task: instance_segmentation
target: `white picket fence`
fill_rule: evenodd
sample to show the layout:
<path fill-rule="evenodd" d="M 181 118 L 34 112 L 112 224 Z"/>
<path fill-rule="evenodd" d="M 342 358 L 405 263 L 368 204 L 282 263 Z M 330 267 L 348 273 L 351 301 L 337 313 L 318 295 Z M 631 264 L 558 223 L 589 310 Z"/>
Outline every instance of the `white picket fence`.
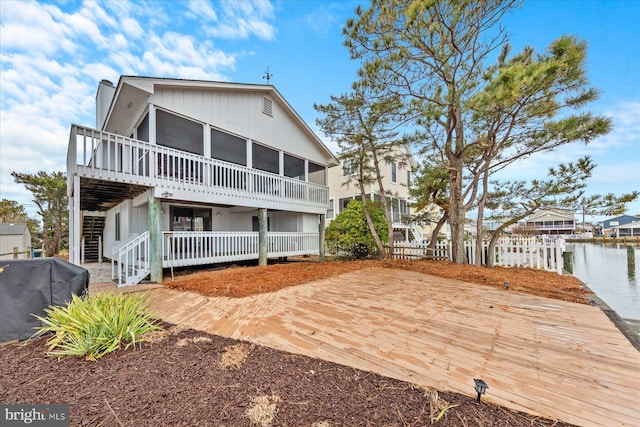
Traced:
<path fill-rule="evenodd" d="M 563 259 L 563 253 L 565 249 L 565 239 L 553 239 L 534 237 L 513 238 L 505 237 L 499 239 L 492 254 L 488 255 L 488 241 L 483 242 L 483 247 L 481 253 L 481 265 L 486 265 L 488 256 L 493 256 L 494 266 L 515 267 L 525 267 L 556 272 L 562 274 L 564 266 Z M 445 258 L 451 260 L 452 246 L 450 240 L 436 243 L 435 250 L 428 250 L 428 243 L 394 242 L 394 258 L 430 258 L 441 259 Z M 472 264 L 476 264 L 476 240 L 465 241 L 465 250 L 468 262 Z"/>

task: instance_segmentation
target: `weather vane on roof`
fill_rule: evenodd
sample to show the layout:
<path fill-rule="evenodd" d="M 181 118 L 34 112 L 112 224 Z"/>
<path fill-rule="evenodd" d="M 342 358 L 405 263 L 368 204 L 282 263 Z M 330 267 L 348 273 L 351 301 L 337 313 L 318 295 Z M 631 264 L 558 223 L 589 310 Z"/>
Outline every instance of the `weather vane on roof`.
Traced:
<path fill-rule="evenodd" d="M 264 76 L 262 77 L 265 79 L 266 79 L 268 84 L 270 84 L 270 80 L 273 76 L 273 74 L 269 72 L 269 66 L 268 66 Z"/>

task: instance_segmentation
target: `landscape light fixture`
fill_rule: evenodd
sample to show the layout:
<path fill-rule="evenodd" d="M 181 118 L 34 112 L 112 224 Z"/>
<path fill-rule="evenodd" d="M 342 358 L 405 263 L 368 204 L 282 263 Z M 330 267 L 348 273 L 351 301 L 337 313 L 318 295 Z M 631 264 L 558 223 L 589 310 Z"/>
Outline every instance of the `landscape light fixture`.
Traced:
<path fill-rule="evenodd" d="M 486 389 L 488 389 L 489 388 L 485 381 L 481 380 L 483 379 L 478 379 L 474 378 L 475 386 L 475 391 L 477 392 L 477 396 L 476 401 L 479 402 L 481 401 L 481 395 L 486 393 Z"/>
<path fill-rule="evenodd" d="M 508 282 L 504 282 L 504 286 L 506 290 L 509 290 L 510 283 Z"/>

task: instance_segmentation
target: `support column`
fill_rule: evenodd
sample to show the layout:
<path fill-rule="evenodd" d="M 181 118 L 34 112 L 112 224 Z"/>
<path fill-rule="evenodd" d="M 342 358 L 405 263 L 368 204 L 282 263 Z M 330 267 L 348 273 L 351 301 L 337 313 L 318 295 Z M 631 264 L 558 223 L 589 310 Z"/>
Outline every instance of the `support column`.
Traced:
<path fill-rule="evenodd" d="M 70 204 L 72 208 L 69 213 L 70 215 L 70 230 L 71 234 L 70 239 L 71 243 L 70 246 L 72 247 L 71 262 L 76 265 L 80 265 L 80 259 L 81 231 L 80 190 L 80 178 L 78 175 L 74 175 L 73 180 L 73 195 L 70 199 Z"/>
<path fill-rule="evenodd" d="M 262 266 L 267 265 L 268 239 L 268 229 L 267 208 L 258 208 L 258 230 L 259 234 L 258 237 L 259 265 Z"/>
<path fill-rule="evenodd" d="M 148 200 L 148 225 L 149 233 L 150 281 L 158 283 L 162 283 L 163 276 L 162 271 L 162 243 L 161 220 L 161 207 L 160 200 L 152 196 Z"/>
<path fill-rule="evenodd" d="M 325 261 L 325 219 L 326 215 L 324 214 L 320 214 L 319 229 L 319 258 L 320 262 Z"/>

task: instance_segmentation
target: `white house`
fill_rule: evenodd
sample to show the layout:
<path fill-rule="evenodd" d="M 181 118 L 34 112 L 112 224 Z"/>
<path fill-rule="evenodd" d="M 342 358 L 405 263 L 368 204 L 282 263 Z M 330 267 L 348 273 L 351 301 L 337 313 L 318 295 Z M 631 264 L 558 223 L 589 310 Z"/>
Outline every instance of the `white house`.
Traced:
<path fill-rule="evenodd" d="M 572 211 L 566 211 L 558 209 L 542 209 L 529 216 L 519 223 L 518 227 L 514 228 L 514 231 L 526 232 L 530 234 L 573 234 L 576 227 L 576 222 Z"/>
<path fill-rule="evenodd" d="M 405 146 L 398 146 L 393 149 L 394 161 L 382 161 L 379 166 L 389 205 L 390 214 L 396 234 L 396 240 L 415 239 L 419 241 L 423 240 L 423 232 L 411 220 L 411 214 L 409 190 L 410 186 L 413 181 L 413 172 L 416 168 L 416 162 L 409 148 Z M 343 160 L 338 167 L 329 168 L 329 208 L 327 212 L 327 224 L 345 209 L 349 202 L 354 199 L 361 200 L 361 191 L 356 180 L 350 176 L 356 172 L 347 159 Z M 371 200 L 381 200 L 378 183 L 366 184 L 365 196 Z"/>
<path fill-rule="evenodd" d="M 28 252 L 31 247 L 31 235 L 26 223 L 0 223 L 0 259 L 14 259 L 14 251 L 16 247 L 19 254 L 18 256 L 20 259 L 27 258 L 31 256 Z"/>
<path fill-rule="evenodd" d="M 148 276 L 155 282 L 162 281 L 162 268 L 254 259 L 266 264 L 266 258 L 310 254 L 323 255 L 321 240 L 328 200 L 327 168 L 338 163 L 335 157 L 273 86 L 130 76 L 122 76 L 116 86 L 104 80 L 99 85 L 96 97 L 96 129 L 72 124 L 67 163 L 70 222 L 70 260 L 76 264 L 92 259 L 111 258 L 121 284 L 134 284 Z"/>

